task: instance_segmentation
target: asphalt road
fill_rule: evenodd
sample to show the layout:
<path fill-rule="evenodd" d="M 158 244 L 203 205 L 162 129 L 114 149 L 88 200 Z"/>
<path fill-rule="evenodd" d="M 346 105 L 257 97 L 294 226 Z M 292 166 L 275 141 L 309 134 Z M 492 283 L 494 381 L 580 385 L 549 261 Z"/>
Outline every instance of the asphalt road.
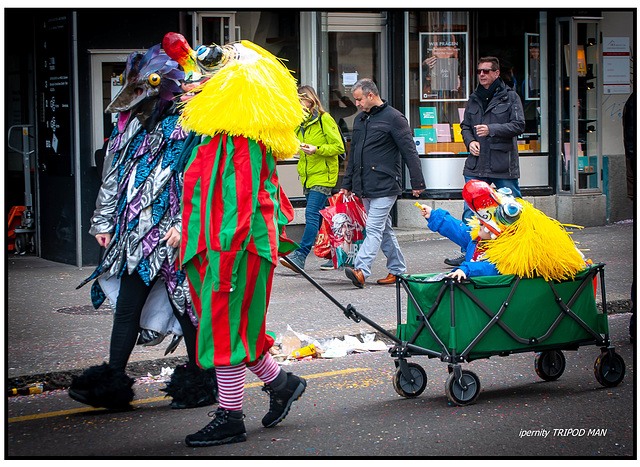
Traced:
<path fill-rule="evenodd" d="M 5 456 L 12 460 L 22 457 L 88 456 L 153 457 L 213 456 L 232 457 L 282 456 L 303 457 L 471 456 L 490 457 L 542 456 L 597 457 L 637 456 L 634 420 L 634 350 L 628 339 L 629 313 L 609 317 L 611 343 L 625 360 L 627 373 L 623 382 L 615 388 L 604 388 L 594 379 L 593 366 L 600 349 L 591 345 L 566 353 L 567 369 L 557 382 L 545 382 L 536 376 L 533 364 L 535 354 L 529 353 L 474 361 L 462 367 L 474 371 L 481 380 L 482 390 L 476 404 L 460 407 L 449 405 L 444 389 L 448 366 L 438 360 L 418 357 L 410 359 L 426 370 L 429 380 L 425 393 L 416 398 L 402 398 L 393 389 L 392 380 L 395 370 L 392 358 L 385 351 L 351 355 L 342 358 L 293 362 L 284 368 L 308 379 L 308 389 L 283 422 L 273 429 L 264 429 L 259 421 L 268 409 L 268 399 L 253 375 L 248 373 L 244 407 L 248 440 L 244 443 L 206 448 L 190 448 L 184 445 L 184 436 L 202 428 L 208 421 L 207 408 L 173 411 L 159 389 L 164 384 L 139 380 L 134 387 L 137 396 L 134 411 L 116 413 L 91 409 L 73 401 L 62 391 L 9 398 L 7 409 Z"/>

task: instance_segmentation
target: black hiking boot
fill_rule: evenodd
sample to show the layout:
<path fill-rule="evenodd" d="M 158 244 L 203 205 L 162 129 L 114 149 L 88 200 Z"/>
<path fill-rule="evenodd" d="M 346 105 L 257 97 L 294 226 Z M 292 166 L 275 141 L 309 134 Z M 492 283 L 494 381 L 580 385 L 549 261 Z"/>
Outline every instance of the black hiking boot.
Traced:
<path fill-rule="evenodd" d="M 465 254 L 460 254 L 460 255 L 454 258 L 448 258 L 444 260 L 444 263 L 448 265 L 453 267 L 457 267 L 460 266 L 465 259 Z"/>
<path fill-rule="evenodd" d="M 194 447 L 211 446 L 236 443 L 246 441 L 247 437 L 245 426 L 243 421 L 244 417 L 242 410 L 230 411 L 219 407 L 215 412 L 213 420 L 202 429 L 196 433 L 186 436 L 185 441 L 186 445 Z"/>
<path fill-rule="evenodd" d="M 307 384 L 306 380 L 290 373 L 286 373 L 286 383 L 280 388 L 276 390 L 270 384 L 265 384 L 262 389 L 270 395 L 270 405 L 269 412 L 262 418 L 262 425 L 269 428 L 273 427 L 283 420 L 287 415 L 293 402 L 299 399 L 304 392 Z"/>

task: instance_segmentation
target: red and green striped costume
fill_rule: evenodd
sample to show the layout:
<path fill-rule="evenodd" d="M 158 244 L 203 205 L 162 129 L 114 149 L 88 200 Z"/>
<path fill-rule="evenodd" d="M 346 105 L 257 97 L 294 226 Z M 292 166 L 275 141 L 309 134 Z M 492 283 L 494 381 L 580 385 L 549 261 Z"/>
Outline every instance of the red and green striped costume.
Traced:
<path fill-rule="evenodd" d="M 194 307 L 200 319 L 197 349 L 199 365 L 204 368 L 254 362 L 264 354 L 273 343 L 273 339 L 265 333 L 265 322 L 273 274 L 279 250 L 287 251 L 296 246 L 284 237 L 284 227 L 293 217 L 293 208 L 281 189 L 276 170 L 276 161 L 271 152 L 262 143 L 240 136 L 217 134 L 207 138 L 193 150 L 185 171 L 182 207 L 182 233 L 180 245 L 180 261 L 187 273 Z"/>

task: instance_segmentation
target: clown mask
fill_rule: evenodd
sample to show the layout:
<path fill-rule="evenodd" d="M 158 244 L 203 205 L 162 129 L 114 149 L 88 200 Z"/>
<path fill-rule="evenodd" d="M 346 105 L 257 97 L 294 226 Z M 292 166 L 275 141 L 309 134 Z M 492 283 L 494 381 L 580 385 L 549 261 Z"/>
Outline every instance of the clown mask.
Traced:
<path fill-rule="evenodd" d="M 504 229 L 518 219 L 522 210 L 522 205 L 512 196 L 510 188 L 502 188 L 497 191 L 484 181 L 475 180 L 471 180 L 465 184 L 463 191 L 463 197 L 468 205 L 475 214 L 480 224 L 480 230 L 490 234 L 493 239 L 500 235 Z"/>

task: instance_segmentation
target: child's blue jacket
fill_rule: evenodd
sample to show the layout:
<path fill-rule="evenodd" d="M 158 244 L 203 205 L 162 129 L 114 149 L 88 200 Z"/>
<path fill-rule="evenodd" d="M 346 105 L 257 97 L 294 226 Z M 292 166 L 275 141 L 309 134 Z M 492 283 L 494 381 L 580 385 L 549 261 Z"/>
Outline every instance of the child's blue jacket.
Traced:
<path fill-rule="evenodd" d="M 495 265 L 485 260 L 474 261 L 473 259 L 477 244 L 477 241 L 472 240 L 470 235 L 471 229 L 467 224 L 452 217 L 448 211 L 441 209 L 436 209 L 431 212 L 430 217 L 427 221 L 430 230 L 437 232 L 451 240 L 466 250 L 465 259 L 458 268 L 452 270 L 461 269 L 467 277 L 499 275 L 500 274 Z"/>

